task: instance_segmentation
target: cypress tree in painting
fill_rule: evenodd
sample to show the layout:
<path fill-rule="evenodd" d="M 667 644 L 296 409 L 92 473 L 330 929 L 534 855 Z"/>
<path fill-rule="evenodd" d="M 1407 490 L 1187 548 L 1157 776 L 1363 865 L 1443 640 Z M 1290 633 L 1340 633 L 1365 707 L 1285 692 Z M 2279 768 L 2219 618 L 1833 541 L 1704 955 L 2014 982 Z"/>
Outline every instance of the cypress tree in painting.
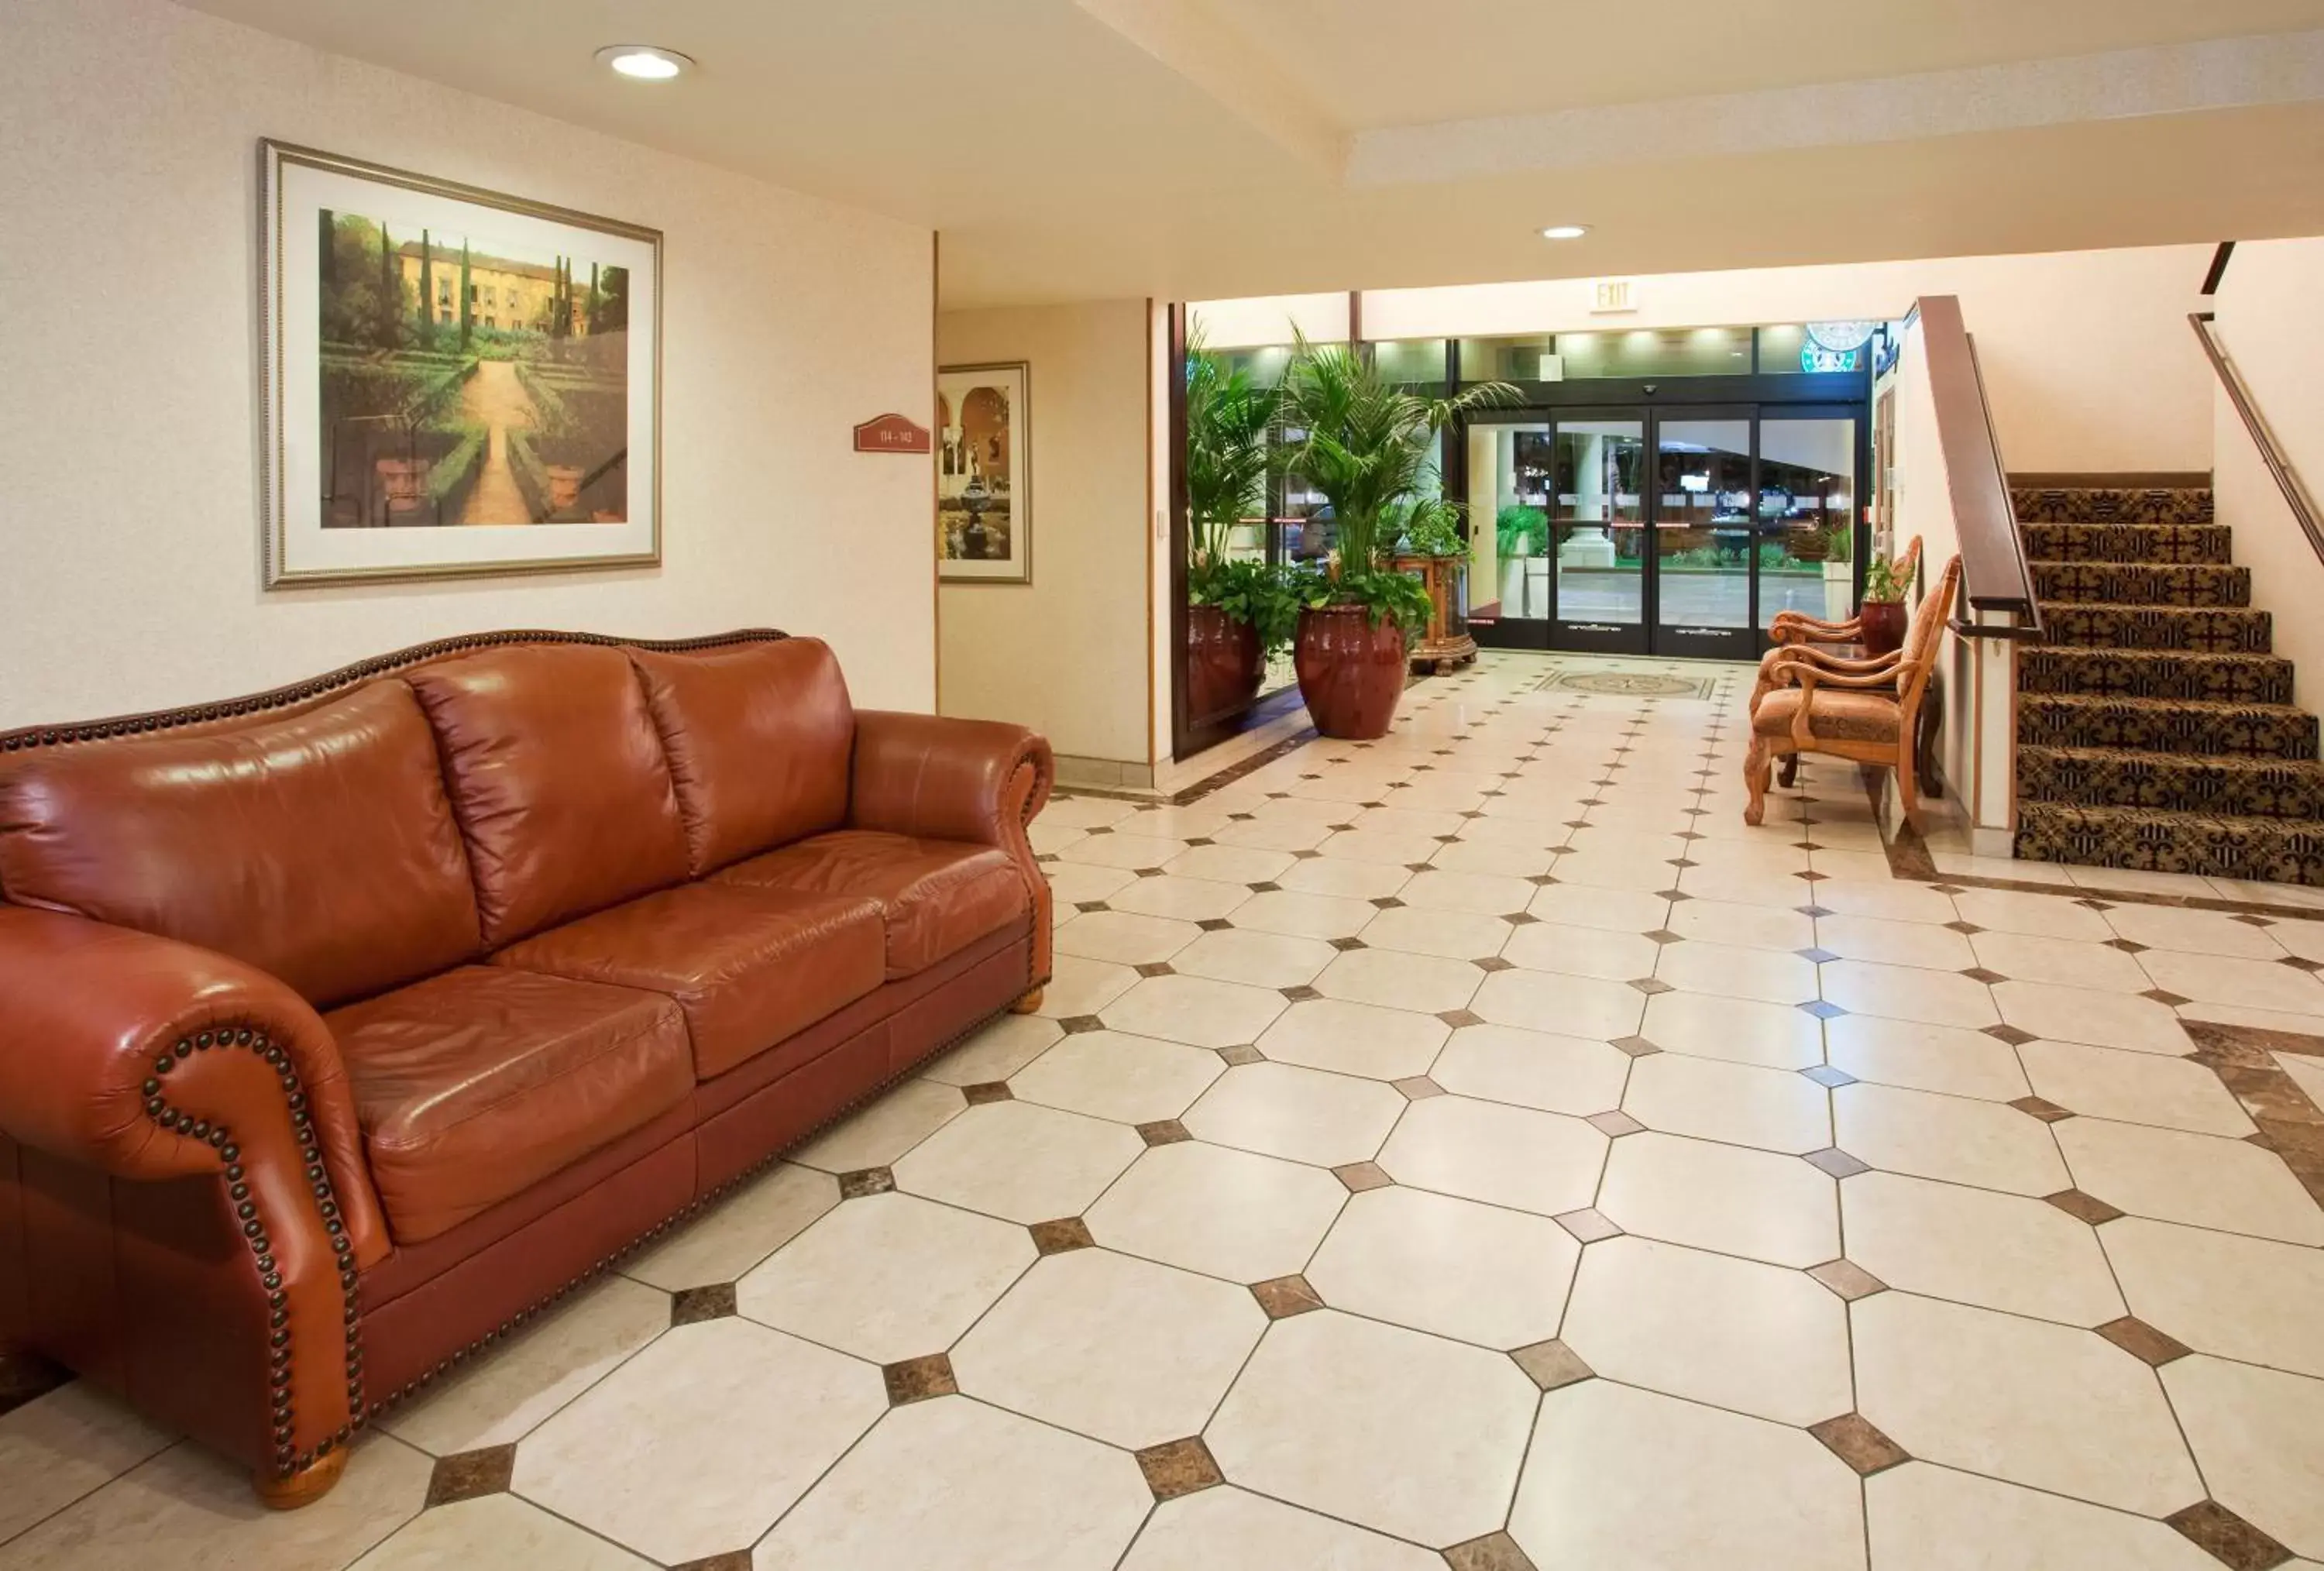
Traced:
<path fill-rule="evenodd" d="M 400 288 L 395 277 L 392 245 L 386 223 L 383 220 L 380 225 L 380 298 L 377 328 L 381 347 L 392 350 L 397 347 L 397 318 L 400 300 Z"/>
<path fill-rule="evenodd" d="M 422 348 L 432 347 L 434 337 L 433 322 L 432 243 L 429 231 L 423 228 L 419 287 L 418 317 L 420 325 L 419 342 Z"/>
<path fill-rule="evenodd" d="M 460 349 L 465 353 L 470 347 L 474 317 L 471 309 L 470 260 L 470 244 L 464 236 L 458 287 L 459 301 Z"/>

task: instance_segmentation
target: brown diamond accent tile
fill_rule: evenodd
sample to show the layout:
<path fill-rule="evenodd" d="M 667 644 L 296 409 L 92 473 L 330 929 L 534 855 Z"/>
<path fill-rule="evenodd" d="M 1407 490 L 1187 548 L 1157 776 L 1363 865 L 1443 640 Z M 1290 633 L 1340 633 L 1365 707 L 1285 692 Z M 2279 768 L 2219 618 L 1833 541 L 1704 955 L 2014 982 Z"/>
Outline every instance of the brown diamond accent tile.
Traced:
<path fill-rule="evenodd" d="M 2037 1040 L 2034 1034 L 2006 1024 L 2001 1024 L 1983 1029 L 1983 1033 L 2013 1046 L 2022 1045 Z"/>
<path fill-rule="evenodd" d="M 1141 879 L 1149 879 L 1162 877 L 1166 875 L 1160 868 L 1142 868 L 1136 871 L 1136 876 Z"/>
<path fill-rule="evenodd" d="M 1870 1165 L 1835 1147 L 1805 1154 L 1803 1160 L 1837 1179 L 1843 1179 L 1870 1170 Z"/>
<path fill-rule="evenodd" d="M 1282 987 L 1278 990 L 1284 997 L 1294 1002 L 1314 1001 L 1323 996 L 1317 989 L 1308 985 L 1300 984 Z"/>
<path fill-rule="evenodd" d="M 1324 1308 L 1323 1300 L 1303 1276 L 1295 1274 L 1250 1285 L 1250 1290 L 1270 1320 L 1280 1319 Z"/>
<path fill-rule="evenodd" d="M 2247 925 L 2259 928 L 2264 928 L 2275 925 L 2269 919 L 2254 913 L 2245 913 L 2233 916 L 2230 919 Z"/>
<path fill-rule="evenodd" d="M 1868 1476 L 1910 1460 L 1908 1454 L 1862 1416 L 1852 1412 L 1810 1426 L 1809 1432 L 1861 1476 Z"/>
<path fill-rule="evenodd" d="M 1974 935 L 1985 931 L 1978 925 L 1964 920 L 1957 920 L 1941 925 L 1950 930 L 1965 935 Z"/>
<path fill-rule="evenodd" d="M 1097 1015 L 1080 1015 L 1062 1018 L 1059 1022 L 1062 1030 L 1069 1035 L 1104 1030 L 1102 1021 Z"/>
<path fill-rule="evenodd" d="M 2233 1571 L 2269 1571 L 2292 1558 L 2291 1551 L 2218 1502 L 2208 1499 L 2165 1517 L 2166 1523 Z"/>
<path fill-rule="evenodd" d="M 1296 860 L 1316 859 L 1320 858 L 1322 855 L 1319 851 L 1312 850 L 1299 850 L 1291 854 Z M 1335 827 L 1342 827 L 1345 826 L 1332 826 Z"/>
<path fill-rule="evenodd" d="M 1247 1044 L 1238 1044 L 1217 1049 L 1219 1057 L 1231 1067 L 1265 1061 L 1265 1057 L 1256 1047 Z"/>
<path fill-rule="evenodd" d="M 1837 953 L 1819 947 L 1812 947 L 1796 951 L 1799 956 L 1817 965 L 1838 960 L 1841 957 Z"/>
<path fill-rule="evenodd" d="M 877 1167 L 844 1173 L 839 1177 L 839 1186 L 843 1200 L 862 1197 L 891 1191 L 895 1186 L 891 1171 L 887 1167 Z"/>
<path fill-rule="evenodd" d="M 1827 1021 L 1844 1016 L 1849 1012 L 1842 1007 L 1828 1002 L 1820 1000 L 1803 1003 L 1797 1007 L 1819 1019 Z"/>
<path fill-rule="evenodd" d="M 1674 888 L 1664 891 L 1655 892 L 1655 897 L 1674 903 L 1692 901 L 1694 897 L 1684 892 Z"/>
<path fill-rule="evenodd" d="M 2122 1216 L 2125 1213 L 2093 1196 L 2076 1188 L 2070 1188 L 2043 1197 L 2048 1204 L 2092 1225 L 2098 1225 Z"/>
<path fill-rule="evenodd" d="M 1253 892 L 1272 892 L 1279 891 L 1280 885 L 1271 882 L 1264 882 L 1246 886 Z"/>
<path fill-rule="evenodd" d="M 1804 1077 L 1828 1088 L 1835 1088 L 1857 1083 L 1855 1077 L 1835 1067 L 1827 1065 L 1808 1067 L 1799 1072 Z"/>
<path fill-rule="evenodd" d="M 1082 913 L 1093 913 L 1111 910 L 1107 902 L 1102 901 L 1075 902 L 1075 910 Z"/>
<path fill-rule="evenodd" d="M 2103 912 L 2114 909 L 2110 904 L 2096 899 L 2085 897 L 2070 903 L 2096 911 Z"/>
<path fill-rule="evenodd" d="M 1342 1165 L 1331 1169 L 1350 1191 L 1357 1193 L 1390 1186 L 1394 1183 L 1393 1178 L 1376 1163 L 1369 1160 Z"/>
<path fill-rule="evenodd" d="M 1684 941 L 1683 936 L 1664 928 L 1642 935 L 1658 945 L 1665 946 Z"/>
<path fill-rule="evenodd" d="M 1508 1532 L 1499 1531 L 1448 1548 L 1442 1552 L 1449 1571 L 1539 1571 L 1536 1565 Z"/>
<path fill-rule="evenodd" d="M 881 1370 L 890 1407 L 899 1407 L 931 1398 L 956 1393 L 958 1389 L 948 1355 L 941 1352 L 885 1365 Z"/>
<path fill-rule="evenodd" d="M 1481 969 L 1489 973 L 1515 969 L 1513 963 L 1498 956 L 1485 956 L 1472 962 Z"/>
<path fill-rule="evenodd" d="M 1600 1211 L 1594 1207 L 1586 1207 L 1556 1215 L 1553 1219 L 1580 1242 L 1585 1244 L 1620 1235 L 1623 1231 Z"/>
<path fill-rule="evenodd" d="M 1455 1009 L 1438 1012 L 1437 1019 L 1456 1029 L 1480 1025 L 1485 1023 L 1482 1017 L 1466 1009 Z"/>
<path fill-rule="evenodd" d="M 732 1282 L 681 1289 L 672 1295 L 670 1325 L 679 1326 L 717 1318 L 732 1317 L 737 1313 L 736 1288 Z"/>
<path fill-rule="evenodd" d="M 1799 873 L 1794 875 L 1801 880 L 1811 883 L 1828 881 L 1831 875 L 1811 870 Z"/>
<path fill-rule="evenodd" d="M 1223 1483 L 1223 1476 L 1204 1441 L 1197 1436 L 1150 1446 L 1134 1453 L 1139 1465 L 1157 1502 L 1165 1502 Z"/>
<path fill-rule="evenodd" d="M 1628 1114 L 1618 1109 L 1590 1115 L 1584 1120 L 1610 1138 L 1618 1138 L 1643 1132 L 1646 1126 Z"/>
<path fill-rule="evenodd" d="M 1401 909 L 1405 903 L 1401 900 L 1392 896 L 1385 896 L 1373 898 L 1370 902 L 1379 909 L 1384 910 L 1394 909 Z"/>
<path fill-rule="evenodd" d="M 1555 885 L 1559 881 L 1550 874 L 1545 873 L 1536 875 L 1527 875 L 1527 881 L 1537 887 L 1545 887 Z"/>
<path fill-rule="evenodd" d="M 1842 1258 L 1807 1270 L 1809 1274 L 1844 1300 L 1851 1302 L 1886 1290 L 1887 1285 L 1854 1262 Z"/>
<path fill-rule="evenodd" d="M 1202 931 L 1216 931 L 1231 929 L 1233 925 L 1223 919 L 1203 919 L 1196 924 Z"/>
<path fill-rule="evenodd" d="M 1527 912 L 1520 911 L 1505 914 L 1505 919 L 1515 925 L 1529 925 L 1538 923 L 1542 919 Z"/>
<path fill-rule="evenodd" d="M 1093 1246 L 1094 1241 L 1084 1221 L 1077 1216 L 1049 1220 L 1031 1224 L 1028 1229 L 1039 1254 L 1046 1256 Z"/>
<path fill-rule="evenodd" d="M 1013 1092 L 1005 1082 L 995 1081 L 971 1084 L 962 1087 L 963 1094 L 968 1104 L 974 1105 L 1013 1099 Z"/>
<path fill-rule="evenodd" d="M 1106 836 L 1114 833 L 1111 827 L 1102 826 L 1093 826 L 1087 828 L 1085 832 L 1091 836 Z"/>
<path fill-rule="evenodd" d="M 1795 908 L 1799 913 L 1813 919 L 1820 919 L 1836 914 L 1832 910 L 1814 904 Z"/>
<path fill-rule="evenodd" d="M 1652 977 L 1633 979 L 1628 984 L 1640 993 L 1654 995 L 1674 991 L 1672 984 Z"/>
<path fill-rule="evenodd" d="M 1172 975 L 1176 974 L 1173 967 L 1167 963 L 1147 963 L 1138 965 L 1134 968 L 1141 977 L 1150 978 Z"/>
<path fill-rule="evenodd" d="M 1136 1125 L 1136 1131 L 1148 1146 L 1151 1147 L 1187 1141 L 1192 1139 L 1191 1134 L 1178 1120 L 1163 1120 Z"/>
<path fill-rule="evenodd" d="M 1213 840 L 1208 837 L 1188 837 L 1185 844 L 1190 846 L 1206 846 L 1214 844 Z"/>
<path fill-rule="evenodd" d="M 1613 1040 L 1610 1045 L 1632 1058 L 1640 1058 L 1661 1052 L 1661 1048 L 1641 1036 L 1632 1036 Z"/>
<path fill-rule="evenodd" d="M 1594 1377 L 1594 1371 L 1562 1340 L 1550 1340 L 1517 1349 L 1509 1354 L 1526 1375 L 1544 1391 L 1554 1390 Z"/>
<path fill-rule="evenodd" d="M 2145 992 L 2140 995 L 2168 1007 L 2175 1008 L 2190 1003 L 2190 999 L 2164 989 L 2155 988 Z"/>
<path fill-rule="evenodd" d="M 670 1571 L 752 1571 L 752 1551 L 747 1548 L 721 1553 L 679 1564 L 672 1567 Z"/>
<path fill-rule="evenodd" d="M 2060 1122 L 2076 1116 L 2071 1111 L 2039 1096 L 2029 1095 L 2013 1100 L 2006 1104 L 2046 1123 Z"/>
<path fill-rule="evenodd" d="M 2319 962 L 2302 956 L 2288 956 L 2282 958 L 2280 963 L 2289 967 L 2312 974 L 2324 970 L 2324 962 Z"/>
<path fill-rule="evenodd" d="M 2006 975 L 1984 967 L 1972 967 L 1961 970 L 1959 974 L 1971 980 L 1988 985 L 2009 980 Z"/>
<path fill-rule="evenodd" d="M 1349 937 L 1333 938 L 1329 941 L 1333 948 L 1344 951 L 1351 951 L 1363 949 L 1369 947 L 1365 941 L 1358 938 Z"/>
<path fill-rule="evenodd" d="M 1416 1101 L 1446 1095 L 1445 1089 L 1426 1076 L 1418 1076 L 1397 1080 L 1390 1082 L 1393 1087 L 1406 1096 L 1407 1100 Z"/>
<path fill-rule="evenodd" d="M 516 1445 L 509 1444 L 442 1455 L 435 1461 L 425 1498 L 425 1507 L 432 1508 L 509 1491 L 516 1454 Z"/>
<path fill-rule="evenodd" d="M 2098 1335 L 2153 1366 L 2160 1366 L 2190 1354 L 2192 1350 L 2174 1338 L 2135 1317 L 2126 1316 L 2095 1327 Z"/>
<path fill-rule="evenodd" d="M 2133 955 L 2146 952 L 2150 947 L 2127 938 L 2117 938 L 2103 941 L 2106 946 Z"/>

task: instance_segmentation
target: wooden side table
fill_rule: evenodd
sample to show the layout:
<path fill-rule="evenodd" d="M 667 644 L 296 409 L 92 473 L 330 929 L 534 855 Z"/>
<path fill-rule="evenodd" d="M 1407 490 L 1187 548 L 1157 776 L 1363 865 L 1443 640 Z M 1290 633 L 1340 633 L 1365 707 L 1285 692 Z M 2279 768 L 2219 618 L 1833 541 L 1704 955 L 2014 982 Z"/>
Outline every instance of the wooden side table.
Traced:
<path fill-rule="evenodd" d="M 1474 661 L 1479 647 L 1462 627 L 1456 627 L 1456 618 L 1465 621 L 1465 560 L 1462 557 L 1397 556 L 1393 564 L 1396 569 L 1420 577 L 1433 605 L 1428 628 L 1409 651 L 1414 667 L 1432 666 L 1436 674 L 1448 674 L 1456 667 Z"/>

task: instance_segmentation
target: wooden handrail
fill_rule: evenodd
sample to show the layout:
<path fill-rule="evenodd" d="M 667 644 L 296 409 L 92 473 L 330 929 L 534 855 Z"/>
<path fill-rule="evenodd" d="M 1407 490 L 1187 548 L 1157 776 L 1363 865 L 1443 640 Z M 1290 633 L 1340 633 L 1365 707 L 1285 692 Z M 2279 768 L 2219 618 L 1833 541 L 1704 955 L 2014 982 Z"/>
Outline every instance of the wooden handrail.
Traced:
<path fill-rule="evenodd" d="M 1923 297 L 1916 306 L 1927 359 L 1941 453 L 1949 485 L 1962 567 L 1962 598 L 1973 613 L 1999 612 L 2015 615 L 2014 626 L 1983 623 L 1972 615 L 1956 616 L 1950 624 L 1959 636 L 2040 639 L 2043 635 L 2037 593 L 2015 515 L 1974 342 L 1967 329 L 1957 296 Z"/>
<path fill-rule="evenodd" d="M 2214 312 L 2196 312 L 2189 319 L 2208 358 L 2238 414 L 2246 431 L 2318 557 L 2324 563 L 2324 526 L 2319 525 L 2316 508 L 2284 457 L 2270 429 L 2252 401 L 2248 389 L 2227 356 L 2213 329 Z"/>

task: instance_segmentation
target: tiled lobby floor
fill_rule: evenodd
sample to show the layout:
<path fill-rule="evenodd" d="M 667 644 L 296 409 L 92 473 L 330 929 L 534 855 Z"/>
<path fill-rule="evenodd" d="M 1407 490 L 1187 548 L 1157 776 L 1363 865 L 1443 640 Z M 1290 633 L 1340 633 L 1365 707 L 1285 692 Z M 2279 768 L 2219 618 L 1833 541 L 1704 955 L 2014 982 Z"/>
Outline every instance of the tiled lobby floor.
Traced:
<path fill-rule="evenodd" d="M 1184 808 L 1062 799 L 1037 827 L 1058 893 L 1058 972 L 1042 1016 L 1003 1021 L 371 1435 L 322 1505 L 270 1518 L 225 1465 L 69 1386 L 0 1418 L 0 1567 L 619 1567 L 706 1561 L 724 1571 L 2179 1571 L 2324 1564 L 2324 1211 L 2283 1154 L 2324 1189 L 2324 923 L 1893 881 L 1854 771 L 1811 766 L 1756 831 L 1740 822 L 1741 677 L 1720 668 L 1489 657 L 1473 675 L 1423 683 L 1379 744 L 1310 744 Z M 1555 683 L 1609 673 L 1673 696 L 1590 692 Z"/>

